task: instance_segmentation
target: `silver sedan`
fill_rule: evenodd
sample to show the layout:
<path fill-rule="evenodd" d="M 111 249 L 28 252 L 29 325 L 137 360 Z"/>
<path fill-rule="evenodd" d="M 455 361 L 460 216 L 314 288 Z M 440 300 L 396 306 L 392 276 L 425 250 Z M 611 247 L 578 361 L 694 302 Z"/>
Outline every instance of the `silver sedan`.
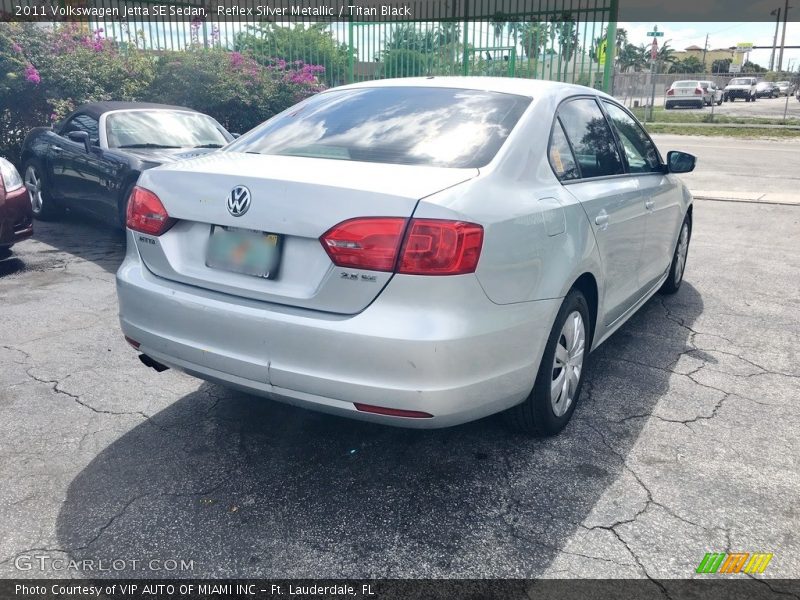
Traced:
<path fill-rule="evenodd" d="M 566 425 L 578 403 L 589 355 L 657 292 L 676 293 L 682 282 L 692 227 L 692 197 L 675 174 L 694 169 L 694 156 L 671 151 L 665 161 L 639 122 L 611 97 L 592 89 L 560 83 L 502 78 L 427 78 L 377 81 L 331 89 L 295 105 L 213 154 L 144 171 L 131 196 L 127 216 L 128 253 L 117 274 L 121 329 L 144 363 L 159 370 L 169 367 L 212 381 L 308 408 L 391 425 L 426 428 L 450 426 L 506 410 L 513 425 L 536 434 L 554 435 Z"/>

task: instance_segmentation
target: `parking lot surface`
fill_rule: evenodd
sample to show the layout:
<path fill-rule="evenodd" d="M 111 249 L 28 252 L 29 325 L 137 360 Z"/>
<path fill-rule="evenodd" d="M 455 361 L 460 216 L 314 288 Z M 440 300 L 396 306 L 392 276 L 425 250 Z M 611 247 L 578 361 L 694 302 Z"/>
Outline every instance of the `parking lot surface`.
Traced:
<path fill-rule="evenodd" d="M 800 119 L 800 104 L 796 97 L 788 97 L 782 96 L 778 98 L 759 98 L 754 104 L 738 99 L 733 102 L 723 102 L 720 106 L 714 105 L 713 109 L 714 115 L 725 115 L 733 117 L 752 117 L 778 119 L 783 119 L 785 110 L 787 119 Z M 700 109 L 689 107 L 677 107 L 669 111 L 671 115 L 678 115 L 683 111 L 694 114 L 700 113 L 710 115 L 712 111 L 711 106 Z M 649 96 L 642 98 L 629 98 L 618 96 L 619 100 L 625 102 L 626 106 L 632 105 L 634 100 L 638 99 L 641 105 L 649 104 Z M 664 96 L 656 94 L 655 106 L 664 106 Z"/>
<path fill-rule="evenodd" d="M 142 366 L 119 332 L 113 274 L 123 255 L 123 235 L 75 217 L 36 226 L 35 238 L 20 244 L 0 268 L 0 577 L 170 576 L 361 577 L 690 577 L 706 552 L 774 552 L 764 578 L 800 578 L 800 470 L 799 340 L 800 334 L 800 207 L 698 201 L 685 283 L 677 296 L 654 298 L 595 354 L 574 419 L 558 438 L 539 440 L 510 432 L 497 417 L 446 430 L 414 431 L 369 425 L 301 410 L 205 383 L 171 370 L 161 374 Z M 121 568 L 102 572 L 65 569 L 56 559 L 120 561 Z M 163 570 L 170 560 L 187 562 L 185 570 Z"/>

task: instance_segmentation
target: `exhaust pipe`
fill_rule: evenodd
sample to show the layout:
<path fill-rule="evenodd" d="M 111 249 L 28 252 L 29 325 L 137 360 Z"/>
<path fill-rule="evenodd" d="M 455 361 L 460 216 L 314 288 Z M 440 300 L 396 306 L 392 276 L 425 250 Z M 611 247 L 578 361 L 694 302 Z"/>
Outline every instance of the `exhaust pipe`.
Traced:
<path fill-rule="evenodd" d="M 149 356 L 145 354 L 140 354 L 139 357 L 140 361 L 146 366 L 151 368 L 160 373 L 169 369 L 170 368 L 158 362 Z"/>

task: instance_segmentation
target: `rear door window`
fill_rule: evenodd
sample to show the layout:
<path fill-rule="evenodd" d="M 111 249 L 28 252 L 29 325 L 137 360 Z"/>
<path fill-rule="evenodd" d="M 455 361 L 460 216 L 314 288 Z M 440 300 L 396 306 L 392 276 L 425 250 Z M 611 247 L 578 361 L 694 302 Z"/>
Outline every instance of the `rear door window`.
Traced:
<path fill-rule="evenodd" d="M 615 139 L 603 113 L 594 99 L 588 98 L 580 98 L 563 103 L 557 113 L 573 150 L 583 178 L 617 175 L 625 172 Z"/>

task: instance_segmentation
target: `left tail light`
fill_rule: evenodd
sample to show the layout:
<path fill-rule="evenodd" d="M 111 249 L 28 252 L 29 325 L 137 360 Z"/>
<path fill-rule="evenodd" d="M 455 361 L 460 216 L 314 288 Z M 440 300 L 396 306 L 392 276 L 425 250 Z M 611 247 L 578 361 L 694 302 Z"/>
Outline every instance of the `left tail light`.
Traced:
<path fill-rule="evenodd" d="M 138 186 L 133 189 L 128 202 L 126 220 L 126 226 L 132 230 L 155 236 L 161 235 L 174 225 L 175 219 L 171 218 L 157 195 L 149 190 Z"/>
<path fill-rule="evenodd" d="M 694 93 L 696 94 L 694 95 L 702 95 L 703 93 L 703 89 L 701 88 L 696 88 Z"/>

